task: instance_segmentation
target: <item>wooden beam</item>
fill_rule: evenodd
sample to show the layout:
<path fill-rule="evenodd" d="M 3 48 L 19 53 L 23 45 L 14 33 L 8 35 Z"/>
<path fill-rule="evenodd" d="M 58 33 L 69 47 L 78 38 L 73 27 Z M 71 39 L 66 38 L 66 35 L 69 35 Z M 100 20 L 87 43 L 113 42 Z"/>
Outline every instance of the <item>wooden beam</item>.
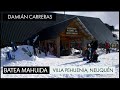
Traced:
<path fill-rule="evenodd" d="M 57 57 L 60 57 L 60 37 L 61 36 L 57 37 L 56 41 L 57 51 Z"/>

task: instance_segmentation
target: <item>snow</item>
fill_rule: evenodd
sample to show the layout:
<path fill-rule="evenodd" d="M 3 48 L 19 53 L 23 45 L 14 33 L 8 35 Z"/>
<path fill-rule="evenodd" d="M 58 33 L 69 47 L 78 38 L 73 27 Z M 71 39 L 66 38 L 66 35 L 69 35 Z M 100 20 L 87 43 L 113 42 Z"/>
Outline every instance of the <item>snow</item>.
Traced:
<path fill-rule="evenodd" d="M 119 78 L 119 52 L 112 52 L 108 54 L 105 54 L 105 51 L 103 51 L 100 49 L 97 50 L 97 51 L 99 55 L 98 60 L 101 62 L 97 63 L 92 63 L 86 64 L 87 61 L 83 61 L 83 58 L 78 55 L 62 56 L 59 58 L 58 58 L 55 56 L 51 55 L 45 56 L 45 54 L 43 53 L 39 54 L 41 55 L 35 56 L 30 57 L 25 54 L 21 49 L 23 47 L 28 47 L 31 52 L 33 52 L 33 50 L 31 46 L 23 45 L 22 46 L 18 46 L 18 50 L 14 53 L 15 55 L 15 60 L 5 60 L 5 54 L 6 48 L 2 48 L 1 51 L 1 78 Z M 85 75 L 81 74 L 3 74 L 3 66 L 74 66 L 78 67 L 83 66 L 114 66 L 116 71 L 116 73 L 111 75 L 112 74 L 83 74 Z M 11 47 L 8 47 L 10 51 L 12 50 Z"/>
<path fill-rule="evenodd" d="M 71 51 L 71 55 L 75 55 L 77 53 L 82 53 L 81 50 L 78 50 L 74 48 L 72 48 Z"/>

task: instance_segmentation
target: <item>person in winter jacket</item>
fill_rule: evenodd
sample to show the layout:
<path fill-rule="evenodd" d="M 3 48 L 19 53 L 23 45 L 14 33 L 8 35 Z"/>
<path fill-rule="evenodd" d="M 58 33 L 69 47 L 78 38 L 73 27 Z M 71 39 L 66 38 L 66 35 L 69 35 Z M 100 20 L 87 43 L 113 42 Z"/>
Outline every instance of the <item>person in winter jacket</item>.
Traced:
<path fill-rule="evenodd" d="M 18 49 L 15 43 L 13 42 L 11 42 L 12 51 L 14 52 Z"/>
<path fill-rule="evenodd" d="M 44 51 L 46 57 L 47 55 L 47 47 L 44 46 Z"/>
<path fill-rule="evenodd" d="M 11 60 L 12 59 L 9 48 L 8 49 L 8 45 L 5 49 L 6 56 L 6 60 Z"/>
<path fill-rule="evenodd" d="M 105 43 L 106 54 L 109 53 L 110 53 L 110 44 L 107 40 Z"/>
<path fill-rule="evenodd" d="M 85 50 L 83 56 L 84 56 L 83 60 L 85 61 L 86 60 L 91 60 L 89 59 L 90 53 L 90 52 L 88 48 L 85 48 Z"/>
<path fill-rule="evenodd" d="M 91 61 L 93 58 L 93 53 L 97 50 L 98 46 L 98 40 L 95 40 L 90 43 L 91 47 Z"/>
<path fill-rule="evenodd" d="M 95 62 L 99 61 L 98 60 L 98 56 L 99 56 L 96 51 L 96 49 L 93 53 L 93 58 L 91 60 L 90 59 L 88 63 Z"/>
<path fill-rule="evenodd" d="M 33 43 L 33 52 L 36 57 L 37 55 L 37 54 L 36 50 L 37 46 Z"/>
<path fill-rule="evenodd" d="M 99 55 L 98 55 L 96 51 L 94 51 L 93 54 L 93 58 L 92 62 L 97 62 L 98 58 Z"/>

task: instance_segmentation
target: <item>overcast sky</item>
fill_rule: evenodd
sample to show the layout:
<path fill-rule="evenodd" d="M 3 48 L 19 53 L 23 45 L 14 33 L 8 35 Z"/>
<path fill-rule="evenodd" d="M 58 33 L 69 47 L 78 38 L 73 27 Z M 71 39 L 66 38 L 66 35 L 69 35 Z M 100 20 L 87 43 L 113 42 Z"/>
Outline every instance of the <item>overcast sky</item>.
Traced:
<path fill-rule="evenodd" d="M 114 12 L 116 11 L 112 12 L 90 12 L 92 11 L 86 12 L 76 12 L 70 11 L 72 12 L 68 11 L 70 12 L 66 11 L 65 10 L 65 14 L 69 14 L 73 15 L 84 16 L 95 17 L 99 18 L 105 23 L 110 24 L 108 25 L 112 25 L 116 28 L 114 29 L 119 29 L 119 12 Z M 57 12 L 57 11 L 54 13 L 63 13 L 64 15 L 64 11 L 62 12 Z"/>

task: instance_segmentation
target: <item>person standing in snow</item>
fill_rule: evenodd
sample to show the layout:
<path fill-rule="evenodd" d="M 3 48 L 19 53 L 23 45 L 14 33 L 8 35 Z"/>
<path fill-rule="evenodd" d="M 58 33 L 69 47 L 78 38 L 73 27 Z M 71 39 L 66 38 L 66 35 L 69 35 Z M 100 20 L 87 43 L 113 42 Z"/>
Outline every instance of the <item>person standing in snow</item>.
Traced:
<path fill-rule="evenodd" d="M 15 43 L 13 42 L 11 42 L 12 51 L 14 51 L 14 52 L 18 49 Z"/>
<path fill-rule="evenodd" d="M 75 50 L 72 46 L 71 51 L 71 55 L 74 55 L 75 51 Z"/>
<path fill-rule="evenodd" d="M 88 42 L 87 47 L 90 52 L 91 50 L 91 46 Z"/>
<path fill-rule="evenodd" d="M 38 43 L 37 39 L 39 36 L 38 34 L 33 40 L 32 42 L 33 46 L 34 55 L 37 56 L 38 48 Z"/>
<path fill-rule="evenodd" d="M 30 41 L 28 39 L 27 41 L 27 45 L 30 45 Z"/>
<path fill-rule="evenodd" d="M 54 53 L 53 54 L 54 48 L 52 43 L 49 47 L 50 54 L 53 55 Z"/>
<path fill-rule="evenodd" d="M 47 47 L 44 46 L 44 51 L 46 57 L 47 55 Z"/>
<path fill-rule="evenodd" d="M 119 52 L 119 43 L 117 43 L 116 46 L 116 51 Z"/>
<path fill-rule="evenodd" d="M 97 54 L 96 49 L 93 53 L 93 62 L 97 62 L 98 58 L 99 55 Z"/>
<path fill-rule="evenodd" d="M 39 45 L 38 49 L 38 53 L 41 54 L 41 45 Z"/>
<path fill-rule="evenodd" d="M 37 55 L 35 47 L 36 49 L 36 47 L 34 43 L 33 44 L 33 52 L 36 57 Z"/>
<path fill-rule="evenodd" d="M 11 53 L 10 55 L 10 51 L 8 47 L 8 45 L 5 50 L 6 56 L 6 60 L 11 60 L 12 58 Z"/>
<path fill-rule="evenodd" d="M 18 49 L 16 43 L 15 44 L 15 49 L 17 50 Z"/>
<path fill-rule="evenodd" d="M 95 40 L 90 43 L 91 47 L 91 60 L 93 60 L 93 53 L 97 50 L 98 46 L 98 40 Z"/>
<path fill-rule="evenodd" d="M 110 44 L 107 40 L 105 43 L 106 54 L 109 53 L 110 53 Z"/>
<path fill-rule="evenodd" d="M 36 50 L 36 54 L 39 55 L 39 47 L 40 46 L 36 45 L 35 50 Z"/>
<path fill-rule="evenodd" d="M 57 46 L 54 42 L 53 49 L 54 49 L 53 52 L 56 57 L 57 53 Z"/>
<path fill-rule="evenodd" d="M 84 56 L 83 60 L 90 60 L 89 57 L 90 53 L 89 49 L 85 47 L 85 50 L 83 56 Z"/>

